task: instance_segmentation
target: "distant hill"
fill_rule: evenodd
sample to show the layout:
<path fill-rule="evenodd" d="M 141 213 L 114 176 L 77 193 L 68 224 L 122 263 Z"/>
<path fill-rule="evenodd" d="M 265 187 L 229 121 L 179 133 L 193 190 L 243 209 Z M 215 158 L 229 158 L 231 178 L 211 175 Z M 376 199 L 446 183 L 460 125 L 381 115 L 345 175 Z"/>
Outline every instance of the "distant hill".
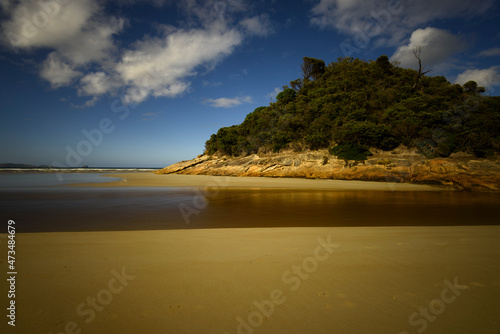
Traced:
<path fill-rule="evenodd" d="M 351 58 L 341 58 L 326 66 L 323 60 L 305 57 L 302 66 L 303 78 L 291 81 L 269 106 L 260 107 L 248 114 L 242 124 L 222 128 L 205 143 L 205 154 L 212 155 L 243 156 L 259 153 L 279 153 L 285 150 L 299 151 L 328 149 L 330 153 L 340 159 L 365 160 L 371 155 L 370 149 L 390 151 L 402 145 L 409 148 L 415 148 L 426 158 L 447 157 L 456 152 L 466 152 L 480 158 L 491 157 L 500 152 L 500 97 L 483 96 L 485 89 L 472 81 L 462 85 L 452 84 L 443 76 L 427 76 L 421 67 L 419 71 L 399 67 L 389 62 L 388 56 L 381 56 L 375 62 Z"/>

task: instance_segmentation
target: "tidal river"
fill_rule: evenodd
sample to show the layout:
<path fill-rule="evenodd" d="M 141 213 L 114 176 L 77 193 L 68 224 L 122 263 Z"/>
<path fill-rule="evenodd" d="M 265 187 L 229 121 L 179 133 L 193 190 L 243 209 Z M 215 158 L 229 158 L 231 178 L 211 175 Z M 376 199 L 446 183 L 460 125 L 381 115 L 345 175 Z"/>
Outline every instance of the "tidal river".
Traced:
<path fill-rule="evenodd" d="M 111 181 L 94 173 L 76 174 L 66 174 L 62 185 L 53 174 L 32 174 L 0 175 L 0 204 L 3 220 L 14 219 L 19 232 L 78 231 L 190 229 L 209 228 L 270 227 L 397 226 L 499 225 L 498 210 L 500 202 L 500 194 L 447 191 L 426 192 L 398 191 L 380 191 L 264 189 L 220 189 L 210 192 L 204 192 L 194 188 L 185 187 L 127 188 L 99 188 L 70 186 L 74 183 Z"/>

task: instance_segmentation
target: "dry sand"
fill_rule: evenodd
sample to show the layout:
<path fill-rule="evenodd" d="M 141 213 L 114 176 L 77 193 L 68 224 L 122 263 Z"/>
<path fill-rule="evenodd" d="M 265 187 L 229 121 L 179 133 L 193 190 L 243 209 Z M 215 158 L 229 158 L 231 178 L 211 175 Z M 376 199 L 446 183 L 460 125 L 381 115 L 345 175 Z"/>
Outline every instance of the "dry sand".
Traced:
<path fill-rule="evenodd" d="M 6 325 L 5 314 L 1 328 L 9 327 L 4 333 L 221 333 L 419 333 L 500 333 L 500 226 L 477 226 L 471 227 L 294 228 L 186 230 L 117 232 L 47 233 L 17 235 L 17 294 L 18 311 L 15 329 Z M 4 278 L 0 286 L 3 294 L 7 289 Z M 6 245 L 5 234 L 1 234 L 1 244 Z"/>
<path fill-rule="evenodd" d="M 115 182 L 107 182 L 96 184 L 84 184 L 85 186 L 102 187 L 201 187 L 218 186 L 222 185 L 228 188 L 244 188 L 265 189 L 269 188 L 290 189 L 345 190 L 370 190 L 393 191 L 435 191 L 450 190 L 447 188 L 424 185 L 419 185 L 404 183 L 376 182 L 364 181 L 354 181 L 315 179 L 285 178 L 249 177 L 214 176 L 202 175 L 192 175 L 170 174 L 159 175 L 151 173 L 131 173 L 127 174 L 109 174 L 104 176 L 113 177 L 118 177 L 123 180 Z"/>

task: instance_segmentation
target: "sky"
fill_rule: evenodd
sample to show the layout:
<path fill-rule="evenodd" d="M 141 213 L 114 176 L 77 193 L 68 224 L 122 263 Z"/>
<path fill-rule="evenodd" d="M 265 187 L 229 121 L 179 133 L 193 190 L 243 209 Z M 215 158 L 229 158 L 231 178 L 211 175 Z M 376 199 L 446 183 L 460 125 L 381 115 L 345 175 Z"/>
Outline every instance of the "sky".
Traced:
<path fill-rule="evenodd" d="M 300 65 L 304 56 L 322 59 L 328 64 L 343 56 L 372 60 L 384 54 L 403 67 L 416 69 L 418 65 L 411 51 L 416 46 L 422 46 L 423 65 L 430 75 L 443 75 L 452 83 L 464 83 L 472 79 L 488 89 L 486 94 L 500 95 L 500 5 L 498 1 L 446 0 L 303 0 L 203 0 L 0 0 L 0 163 L 17 163 L 66 167 L 161 167 L 202 154 L 206 140 L 221 127 L 240 124 L 248 113 L 273 101 L 283 86 L 301 76 Z"/>

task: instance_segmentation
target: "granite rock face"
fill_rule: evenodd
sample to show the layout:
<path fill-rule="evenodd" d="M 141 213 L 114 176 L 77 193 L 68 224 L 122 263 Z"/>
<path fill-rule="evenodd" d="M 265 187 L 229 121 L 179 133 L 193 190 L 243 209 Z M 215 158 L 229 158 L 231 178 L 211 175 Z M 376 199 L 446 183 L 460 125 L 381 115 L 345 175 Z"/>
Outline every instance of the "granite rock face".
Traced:
<path fill-rule="evenodd" d="M 213 156 L 203 155 L 191 160 L 177 163 L 155 172 L 159 174 L 168 174 L 172 173 L 197 175 L 283 177 L 378 181 L 387 182 L 401 182 L 436 185 L 451 187 L 459 190 L 478 191 L 500 191 L 500 159 L 478 159 L 463 153 L 455 154 L 447 158 L 427 159 L 414 151 L 403 149 L 397 149 L 392 152 L 377 151 L 365 161 L 349 161 L 338 159 L 330 155 L 327 150 L 315 151 L 308 151 L 300 153 L 289 152 L 241 157 Z"/>

